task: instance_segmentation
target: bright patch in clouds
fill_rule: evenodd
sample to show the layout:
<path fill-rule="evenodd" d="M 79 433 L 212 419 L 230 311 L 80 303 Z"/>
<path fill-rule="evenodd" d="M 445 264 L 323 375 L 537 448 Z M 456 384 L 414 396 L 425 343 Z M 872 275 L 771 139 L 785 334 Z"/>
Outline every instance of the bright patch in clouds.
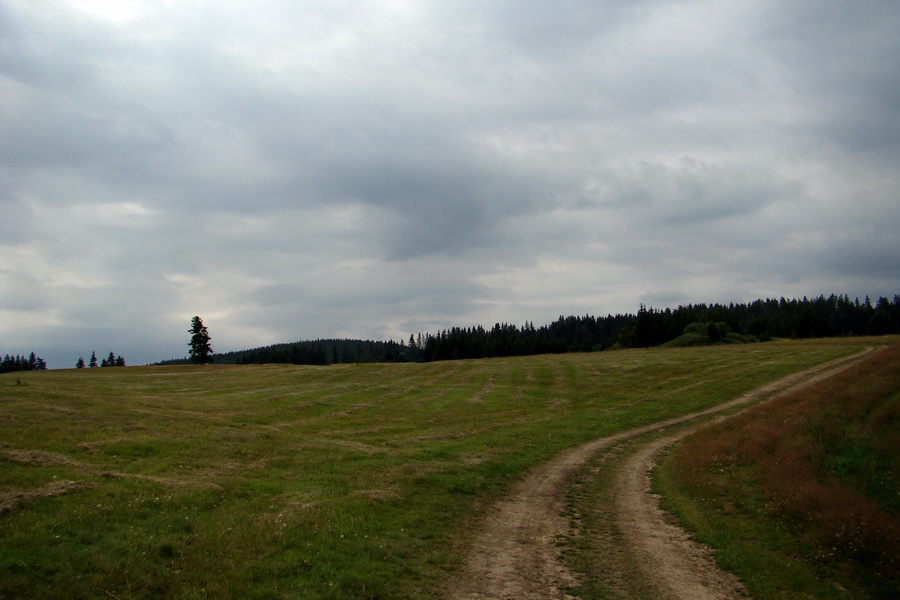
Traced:
<path fill-rule="evenodd" d="M 107 20 L 117 23 L 121 23 L 134 20 L 145 13 L 144 2 L 137 0 L 84 0 L 82 1 L 69 3 L 70 9 L 74 12 L 81 12 L 96 18 Z"/>

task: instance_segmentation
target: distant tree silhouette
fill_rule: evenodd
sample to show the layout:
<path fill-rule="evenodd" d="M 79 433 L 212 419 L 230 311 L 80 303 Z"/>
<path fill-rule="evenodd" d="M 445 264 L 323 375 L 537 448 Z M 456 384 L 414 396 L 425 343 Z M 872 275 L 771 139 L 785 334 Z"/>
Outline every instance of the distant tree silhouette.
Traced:
<path fill-rule="evenodd" d="M 124 358 L 121 355 L 117 356 L 111 351 L 108 356 L 101 361 L 101 367 L 116 367 L 120 366 L 122 367 L 126 366 Z"/>
<path fill-rule="evenodd" d="M 90 368 L 94 368 L 98 367 L 98 362 L 95 350 L 91 356 L 90 360 L 89 365 Z"/>
<path fill-rule="evenodd" d="M 76 364 L 76 368 L 81 369 L 85 368 L 86 366 L 85 362 L 83 357 L 79 357 L 79 358 Z"/>
<path fill-rule="evenodd" d="M 15 355 L 16 356 L 5 355 L 0 363 L 0 373 L 19 371 L 47 370 L 47 362 L 33 352 L 29 356 L 25 356 Z"/>
<path fill-rule="evenodd" d="M 201 364 L 212 362 L 213 359 L 211 355 L 213 351 L 210 345 L 211 338 L 206 327 L 199 316 L 194 316 L 191 322 L 191 328 L 188 332 L 192 334 L 189 344 L 190 350 L 189 354 L 192 361 Z"/>

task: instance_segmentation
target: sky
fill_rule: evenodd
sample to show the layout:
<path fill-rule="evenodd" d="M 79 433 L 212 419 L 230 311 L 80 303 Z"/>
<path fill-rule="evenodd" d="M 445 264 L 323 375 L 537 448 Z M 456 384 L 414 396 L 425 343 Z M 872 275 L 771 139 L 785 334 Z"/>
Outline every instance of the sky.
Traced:
<path fill-rule="evenodd" d="M 900 6 L 895 0 L 784 0 L 735 2 L 723 0 L 329 0 L 0 0 L 0 354 L 38 353 L 54 368 L 71 368 L 80 356 L 121 354 L 131 366 L 187 355 L 191 317 L 201 315 L 217 352 L 316 338 L 403 339 L 453 326 L 548 323 L 563 315 L 635 313 L 639 308 L 839 294 L 893 297 L 900 289 Z"/>

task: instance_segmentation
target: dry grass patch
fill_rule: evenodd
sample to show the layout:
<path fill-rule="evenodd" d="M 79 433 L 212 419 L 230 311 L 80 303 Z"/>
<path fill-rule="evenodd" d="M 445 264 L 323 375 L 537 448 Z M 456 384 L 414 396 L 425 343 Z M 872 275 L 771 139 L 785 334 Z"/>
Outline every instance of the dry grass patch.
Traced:
<path fill-rule="evenodd" d="M 21 508 L 27 503 L 34 500 L 44 498 L 50 498 L 93 487 L 92 485 L 82 481 L 68 480 L 66 481 L 55 481 L 39 487 L 35 489 L 15 491 L 8 491 L 0 492 L 0 514 L 11 512 Z"/>

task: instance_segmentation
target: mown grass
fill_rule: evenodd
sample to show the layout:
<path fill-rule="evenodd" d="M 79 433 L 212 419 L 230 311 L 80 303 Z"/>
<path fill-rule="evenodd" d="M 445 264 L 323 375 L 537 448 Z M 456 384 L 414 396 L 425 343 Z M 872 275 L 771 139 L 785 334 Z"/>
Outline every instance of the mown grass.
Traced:
<path fill-rule="evenodd" d="M 718 549 L 717 557 L 723 566 L 741 576 L 755 598 L 900 598 L 900 365 L 900 346 L 892 346 L 844 373 L 816 385 L 758 407 L 724 423 L 704 429 L 669 454 L 657 472 L 657 484 L 669 508 L 705 542 Z"/>
<path fill-rule="evenodd" d="M 39 372 L 0 377 L 0 598 L 433 598 L 460 565 L 460 541 L 477 523 L 479 510 L 531 467 L 572 444 L 718 403 L 780 376 L 857 350 L 864 340 L 845 340 L 834 344 L 783 343 L 691 349 L 630 351 L 422 364 L 371 365 L 150 367 Z"/>

